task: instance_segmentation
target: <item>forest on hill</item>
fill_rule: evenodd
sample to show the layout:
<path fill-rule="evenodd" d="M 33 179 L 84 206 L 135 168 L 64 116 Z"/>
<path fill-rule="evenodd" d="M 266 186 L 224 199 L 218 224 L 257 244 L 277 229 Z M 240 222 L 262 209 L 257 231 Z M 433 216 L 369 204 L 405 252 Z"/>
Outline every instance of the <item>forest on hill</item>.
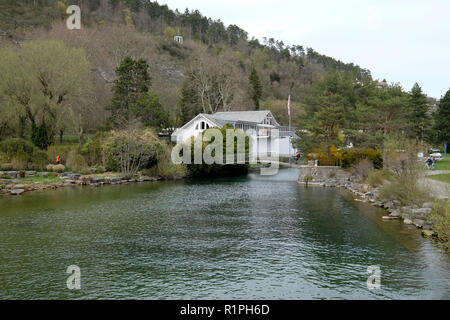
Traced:
<path fill-rule="evenodd" d="M 409 91 L 405 91 L 399 84 L 375 81 L 368 70 L 351 63 L 347 64 L 300 45 L 287 45 L 278 40 L 264 38 L 262 42 L 254 38 L 249 39 L 248 32 L 235 25 L 225 26 L 223 22 L 203 16 L 198 10 L 175 11 L 154 1 L 132 0 L 74 0 L 69 3 L 81 7 L 81 30 L 68 30 L 67 25 L 69 1 L 65 0 L 3 0 L 0 4 L 0 70 L 2 77 L 0 84 L 0 100 L 2 116 L 0 120 L 0 139 L 16 137 L 30 140 L 41 149 L 53 144 L 55 137 L 76 136 L 80 146 L 86 141 L 86 134 L 92 135 L 99 131 L 126 127 L 129 121 L 137 121 L 145 126 L 158 129 L 179 127 L 199 113 L 214 113 L 218 111 L 270 109 L 281 124 L 288 125 L 287 98 L 291 93 L 292 124 L 298 127 L 301 138 L 298 145 L 302 151 L 308 152 L 315 148 L 343 147 L 351 143 L 356 147 L 381 149 L 387 138 L 397 135 L 430 143 L 448 141 L 447 109 L 439 110 L 417 84 Z M 183 36 L 183 43 L 175 41 L 174 36 Z"/>
<path fill-rule="evenodd" d="M 347 64 L 300 45 L 287 46 L 281 41 L 270 38 L 263 41 L 248 38 L 247 32 L 235 25 L 225 26 L 223 22 L 203 16 L 198 10 L 187 10 L 181 13 L 152 1 L 129 0 L 125 1 L 113 0 L 74 0 L 69 3 L 80 5 L 82 13 L 82 30 L 67 30 L 66 25 L 68 1 L 44 0 L 23 0 L 17 1 L 5 0 L 0 5 L 0 45 L 17 49 L 25 42 L 32 40 L 59 40 L 69 47 L 83 48 L 90 66 L 90 77 L 95 95 L 84 100 L 86 107 L 85 131 L 94 132 L 103 125 L 110 112 L 104 108 L 110 103 L 112 95 L 112 85 L 116 77 L 115 71 L 124 57 L 141 58 L 147 61 L 151 80 L 151 89 L 159 98 L 164 108 L 170 115 L 170 125 L 177 126 L 199 112 L 214 112 L 220 110 L 249 110 L 259 108 L 270 109 L 282 123 L 287 124 L 286 102 L 291 84 L 294 116 L 302 113 L 301 101 L 311 86 L 331 70 L 349 74 L 353 78 L 361 81 L 371 78 L 369 71 L 353 64 Z M 212 89 L 207 94 L 207 102 L 200 103 L 196 92 L 210 81 Z M 248 80 L 253 71 L 260 89 L 255 97 L 252 83 Z M 183 45 L 173 41 L 174 35 L 183 35 Z"/>

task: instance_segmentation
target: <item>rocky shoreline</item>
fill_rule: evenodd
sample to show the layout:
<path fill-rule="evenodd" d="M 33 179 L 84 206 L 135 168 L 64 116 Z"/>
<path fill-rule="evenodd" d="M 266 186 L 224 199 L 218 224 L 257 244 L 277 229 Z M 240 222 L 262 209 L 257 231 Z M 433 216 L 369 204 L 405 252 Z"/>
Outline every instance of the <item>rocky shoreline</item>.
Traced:
<path fill-rule="evenodd" d="M 87 186 L 96 187 L 104 185 L 113 185 L 140 182 L 149 182 L 163 180 L 159 177 L 140 176 L 137 178 L 133 178 L 131 179 L 113 175 L 102 177 L 98 177 L 90 175 L 85 175 L 69 172 L 64 172 L 57 175 L 62 181 L 48 183 L 42 182 L 36 182 L 29 184 L 22 183 L 19 177 L 19 171 L 4 171 L 0 173 L 0 177 L 9 177 L 8 179 L 0 178 L 0 194 L 7 195 L 20 195 L 26 192 L 49 190 L 53 190 L 64 187 L 83 186 Z M 47 172 L 25 171 L 22 178 L 30 178 L 38 176 L 44 177 L 46 176 L 50 176 L 55 173 Z"/>
<path fill-rule="evenodd" d="M 410 206 L 403 206 L 399 201 L 386 199 L 379 199 L 379 191 L 380 187 L 375 188 L 368 184 L 357 182 L 357 179 L 346 171 L 335 167 L 332 172 L 332 176 L 330 176 L 330 167 L 320 168 L 322 167 L 316 167 L 305 166 L 301 168 L 304 172 L 300 175 L 298 183 L 304 185 L 339 188 L 348 190 L 359 197 L 355 201 L 367 202 L 372 205 L 386 210 L 388 214 L 382 217 L 383 221 L 398 220 L 402 220 L 404 224 L 413 225 L 422 231 L 422 235 L 426 237 L 435 237 L 436 233 L 433 230 L 433 226 L 428 221 L 428 217 L 433 209 L 433 203 L 429 202 L 423 203 L 420 207 L 416 205 Z"/>

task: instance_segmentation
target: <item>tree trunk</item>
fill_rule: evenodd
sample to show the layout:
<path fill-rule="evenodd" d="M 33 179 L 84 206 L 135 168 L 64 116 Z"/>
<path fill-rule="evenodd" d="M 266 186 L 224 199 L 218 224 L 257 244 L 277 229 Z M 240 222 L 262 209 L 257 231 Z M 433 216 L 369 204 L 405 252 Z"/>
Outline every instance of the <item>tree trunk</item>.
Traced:
<path fill-rule="evenodd" d="M 84 142 L 84 132 L 83 128 L 80 127 L 78 131 L 78 135 L 79 143 L 80 146 L 83 146 Z"/>
<path fill-rule="evenodd" d="M 63 143 L 64 129 L 60 129 L 59 134 L 59 139 L 61 145 Z"/>

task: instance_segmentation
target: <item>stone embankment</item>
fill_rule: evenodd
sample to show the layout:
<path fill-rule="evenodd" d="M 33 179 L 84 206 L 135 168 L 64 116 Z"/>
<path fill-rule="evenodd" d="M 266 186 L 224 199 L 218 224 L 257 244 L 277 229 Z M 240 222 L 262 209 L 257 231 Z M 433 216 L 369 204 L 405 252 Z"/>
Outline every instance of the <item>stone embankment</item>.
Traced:
<path fill-rule="evenodd" d="M 111 185 L 138 182 L 148 182 L 162 180 L 158 177 L 138 176 L 140 177 L 131 179 L 112 175 L 103 177 L 95 176 L 85 176 L 78 174 L 69 172 L 65 172 L 58 175 L 60 181 L 52 182 L 36 182 L 28 184 L 24 184 L 19 177 L 20 173 L 17 171 L 0 171 L 0 194 L 20 195 L 26 192 L 57 189 L 62 187 L 81 186 L 89 186 L 96 187 L 104 185 Z M 46 177 L 53 174 L 48 172 L 47 172 L 25 171 L 22 178 L 30 178 L 38 176 Z"/>
<path fill-rule="evenodd" d="M 343 188 L 360 197 L 354 200 L 370 203 L 375 206 L 385 209 L 389 213 L 381 218 L 386 221 L 393 220 L 403 220 L 404 224 L 413 225 L 422 230 L 422 235 L 430 237 L 435 235 L 432 229 L 432 225 L 427 221 L 433 207 L 433 203 L 423 203 L 420 207 L 415 205 L 411 206 L 403 206 L 398 200 L 380 199 L 379 194 L 379 188 L 373 188 L 370 184 L 359 183 L 357 178 L 347 171 L 338 167 L 327 167 L 301 166 L 298 184 L 328 187 Z"/>

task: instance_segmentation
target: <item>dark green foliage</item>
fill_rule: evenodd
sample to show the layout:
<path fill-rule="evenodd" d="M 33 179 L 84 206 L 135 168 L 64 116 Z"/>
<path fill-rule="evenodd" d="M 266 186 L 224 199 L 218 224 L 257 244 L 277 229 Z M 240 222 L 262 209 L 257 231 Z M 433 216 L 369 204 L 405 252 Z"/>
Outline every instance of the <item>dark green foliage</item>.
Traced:
<path fill-rule="evenodd" d="M 302 125 L 302 129 L 308 130 L 312 139 L 322 147 L 330 148 L 332 145 L 339 146 L 344 143 L 339 138 L 340 131 L 344 128 L 346 121 L 345 114 L 352 108 L 353 89 L 350 77 L 336 72 L 332 72 L 325 77 L 322 81 L 318 82 L 312 89 L 310 95 L 305 99 L 307 116 L 300 119 Z"/>
<path fill-rule="evenodd" d="M 281 79 L 280 75 L 278 73 L 274 72 L 273 71 L 270 75 L 270 79 L 271 83 L 276 82 L 280 83 Z"/>
<path fill-rule="evenodd" d="M 119 160 L 115 157 L 111 155 L 108 154 L 106 157 L 105 168 L 106 171 L 111 172 L 116 172 L 120 171 L 120 164 Z"/>
<path fill-rule="evenodd" d="M 148 72 L 148 63 L 143 59 L 135 60 L 128 56 L 121 61 L 119 66 L 116 70 L 116 74 L 117 78 L 114 82 L 112 102 L 106 109 L 111 111 L 111 115 L 108 120 L 108 125 L 111 127 L 121 127 L 128 121 L 131 113 L 132 107 L 143 93 L 148 93 L 150 84 L 150 76 Z"/>
<path fill-rule="evenodd" d="M 44 123 L 40 125 L 36 125 L 33 121 L 31 129 L 31 139 L 34 145 L 41 149 L 47 149 L 53 142 L 53 132 L 52 128 Z"/>
<path fill-rule="evenodd" d="M 24 153 L 31 156 L 35 150 L 36 148 L 33 144 L 28 141 L 25 140 L 20 138 L 10 138 L 5 140 L 0 143 L 0 152 L 1 152 L 5 154 L 10 158 L 14 156 L 19 153 Z"/>
<path fill-rule="evenodd" d="M 163 107 L 159 100 L 159 98 L 154 92 L 148 92 L 141 95 L 133 106 L 132 111 L 141 121 L 145 126 L 149 127 L 153 127 L 161 129 L 167 127 L 169 124 L 169 114 Z"/>
<path fill-rule="evenodd" d="M 192 78 L 187 78 L 183 84 L 183 86 L 181 90 L 180 99 L 178 103 L 179 117 L 179 124 L 181 125 L 186 123 L 195 117 L 195 116 L 203 111 L 202 107 L 198 100 L 197 93 L 195 89 L 192 84 L 193 80 Z"/>
<path fill-rule="evenodd" d="M 255 110 L 259 110 L 260 106 L 260 100 L 262 96 L 262 85 L 257 71 L 253 66 L 249 77 L 250 87 L 250 96 L 255 106 Z"/>
<path fill-rule="evenodd" d="M 381 169 L 383 166 L 383 160 L 382 153 L 379 151 L 371 149 L 365 149 L 361 150 L 345 150 L 339 155 L 339 159 L 341 167 L 345 168 L 349 168 L 353 165 L 357 164 L 359 162 L 363 159 L 367 159 L 372 162 L 375 169 Z"/>
<path fill-rule="evenodd" d="M 408 118 L 409 122 L 409 134 L 411 138 L 418 138 L 421 140 L 429 140 L 428 138 L 430 134 L 431 124 L 431 120 L 428 114 L 428 108 L 426 95 L 422 93 L 421 87 L 416 83 L 415 83 L 411 91 L 410 98 L 410 114 Z"/>
<path fill-rule="evenodd" d="M 19 138 L 10 138 L 5 140 L 0 143 L 0 153 L 3 159 L 7 161 L 19 160 L 28 163 L 32 163 L 37 168 L 43 167 L 47 159 L 47 154 L 43 151 L 39 149 L 30 142 L 26 140 Z"/>
<path fill-rule="evenodd" d="M 168 125 L 169 119 L 169 115 L 160 102 L 157 95 L 149 90 L 150 84 L 150 76 L 148 72 L 148 63 L 143 59 L 134 60 L 130 57 L 125 57 L 116 71 L 117 78 L 114 82 L 113 95 L 112 103 L 106 108 L 112 113 L 107 122 L 107 126 L 111 128 L 122 128 L 126 126 L 131 118 L 137 118 L 146 126 L 162 128 Z"/>
<path fill-rule="evenodd" d="M 223 177 L 240 176 L 248 174 L 248 163 L 244 163 L 240 164 L 236 163 L 232 164 L 226 164 L 226 147 L 227 143 L 226 136 L 226 129 L 231 129 L 234 127 L 226 125 L 220 129 L 223 139 L 223 157 L 224 155 L 223 164 L 204 164 L 206 163 L 198 164 L 194 164 L 194 142 L 192 138 L 191 150 L 191 154 L 192 164 L 187 165 L 188 172 L 190 177 L 197 178 L 203 178 L 207 177 L 211 178 L 218 177 Z M 238 152 L 237 139 L 236 137 L 234 140 L 234 144 L 235 162 L 236 160 L 236 153 Z M 249 148 L 249 141 L 248 137 L 245 141 L 245 152 L 248 156 Z M 208 145 L 214 141 L 209 142 L 204 142 L 202 146 L 202 153 Z M 243 131 L 237 130 L 233 131 L 238 135 L 244 135 Z M 213 128 L 206 130 L 202 133 L 203 137 L 207 131 Z"/>
<path fill-rule="evenodd" d="M 361 81 L 364 81 L 371 78 L 370 71 L 366 69 L 361 68 L 358 66 L 351 63 L 346 64 L 340 61 L 335 59 L 318 53 L 312 48 L 307 48 L 307 57 L 308 61 L 312 61 L 319 64 L 323 65 L 326 70 L 333 70 L 341 72 L 349 73 L 355 78 Z"/>
<path fill-rule="evenodd" d="M 450 143 L 450 90 L 448 90 L 444 97 L 440 101 L 438 108 L 435 114 L 435 118 L 436 122 L 435 127 L 437 139 L 439 143 Z"/>
<path fill-rule="evenodd" d="M 103 147 L 110 135 L 110 132 L 100 131 L 95 134 L 92 138 L 88 139 L 81 149 L 80 152 L 85 158 L 89 166 L 102 165 L 106 166 L 105 159 L 105 155 Z"/>
<path fill-rule="evenodd" d="M 248 33 L 244 30 L 235 25 L 229 25 L 227 29 L 229 40 L 230 45 L 235 46 L 233 45 L 237 45 L 239 41 L 247 41 L 248 35 Z"/>

